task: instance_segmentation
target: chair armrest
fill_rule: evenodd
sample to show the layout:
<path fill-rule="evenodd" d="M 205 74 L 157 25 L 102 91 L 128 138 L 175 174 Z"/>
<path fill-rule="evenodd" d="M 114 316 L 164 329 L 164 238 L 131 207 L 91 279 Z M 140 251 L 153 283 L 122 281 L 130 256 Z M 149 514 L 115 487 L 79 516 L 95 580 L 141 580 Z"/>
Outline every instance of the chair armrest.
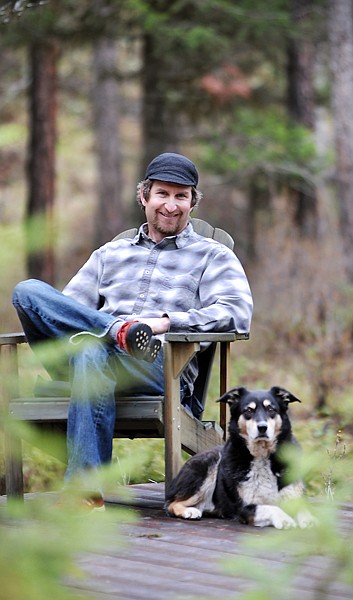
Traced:
<path fill-rule="evenodd" d="M 8 333 L 4 334 L 0 334 L 0 346 L 7 345 L 15 345 L 23 343 L 26 343 L 27 341 L 26 337 L 24 333 Z"/>
<path fill-rule="evenodd" d="M 249 339 L 249 334 L 247 333 L 242 334 L 238 333 L 224 333 L 220 332 L 200 333 L 177 333 L 169 332 L 165 334 L 165 341 L 170 342 L 213 342 L 232 342 L 238 340 L 245 340 Z"/>

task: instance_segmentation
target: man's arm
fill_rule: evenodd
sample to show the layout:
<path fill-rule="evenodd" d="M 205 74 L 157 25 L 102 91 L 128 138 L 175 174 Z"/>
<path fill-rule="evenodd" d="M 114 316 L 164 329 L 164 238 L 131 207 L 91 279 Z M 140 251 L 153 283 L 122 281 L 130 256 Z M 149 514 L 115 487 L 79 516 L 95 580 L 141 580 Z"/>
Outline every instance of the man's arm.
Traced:
<path fill-rule="evenodd" d="M 168 332 L 170 327 L 170 320 L 168 316 L 163 316 L 160 318 L 141 318 L 135 319 L 146 324 L 150 326 L 154 335 L 162 334 Z"/>
<path fill-rule="evenodd" d="M 239 260 L 233 252 L 224 246 L 220 246 L 218 251 L 214 254 L 204 270 L 198 287 L 199 307 L 193 307 L 186 311 L 170 310 L 166 311 L 170 320 L 170 332 L 188 331 L 201 333 L 214 332 L 228 332 L 249 333 L 253 308 L 253 300 L 249 284 L 244 270 Z"/>
<path fill-rule="evenodd" d="M 102 263 L 100 249 L 93 252 L 87 261 L 76 274 L 72 278 L 66 286 L 63 291 L 64 294 L 85 305 L 96 309 L 100 308 L 99 281 L 102 268 Z"/>

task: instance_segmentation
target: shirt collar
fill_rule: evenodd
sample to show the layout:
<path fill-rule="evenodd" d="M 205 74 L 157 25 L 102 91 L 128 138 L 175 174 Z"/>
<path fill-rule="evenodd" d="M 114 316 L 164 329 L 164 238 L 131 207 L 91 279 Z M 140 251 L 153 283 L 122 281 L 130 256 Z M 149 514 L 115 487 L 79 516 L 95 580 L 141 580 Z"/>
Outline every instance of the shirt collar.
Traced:
<path fill-rule="evenodd" d="M 175 236 L 170 236 L 166 237 L 158 243 L 153 242 L 149 237 L 147 233 L 148 229 L 147 223 L 142 224 L 139 229 L 136 236 L 131 242 L 136 245 L 143 241 L 147 242 L 152 243 L 156 246 L 163 246 L 163 247 L 172 243 L 178 248 L 182 248 L 186 245 L 188 240 L 194 231 L 191 222 L 189 222 L 186 228 L 179 234 Z"/>

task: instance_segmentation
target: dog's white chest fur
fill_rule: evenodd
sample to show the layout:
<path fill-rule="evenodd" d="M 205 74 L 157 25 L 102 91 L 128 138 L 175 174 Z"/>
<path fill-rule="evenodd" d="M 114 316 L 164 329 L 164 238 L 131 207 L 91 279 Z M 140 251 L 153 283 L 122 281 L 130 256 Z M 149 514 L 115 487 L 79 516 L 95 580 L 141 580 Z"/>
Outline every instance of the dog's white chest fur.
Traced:
<path fill-rule="evenodd" d="M 238 485 L 238 491 L 242 499 L 245 504 L 277 504 L 279 497 L 279 492 L 276 477 L 271 470 L 270 460 L 263 458 L 255 458 L 252 463 L 247 479 Z"/>

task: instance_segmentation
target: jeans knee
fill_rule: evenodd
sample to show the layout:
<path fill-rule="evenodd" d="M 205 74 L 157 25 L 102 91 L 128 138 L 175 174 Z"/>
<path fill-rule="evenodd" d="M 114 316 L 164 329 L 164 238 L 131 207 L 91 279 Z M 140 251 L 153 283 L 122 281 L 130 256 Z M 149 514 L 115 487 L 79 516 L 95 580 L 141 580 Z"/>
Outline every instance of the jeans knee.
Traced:
<path fill-rule="evenodd" d="M 14 305 L 21 305 L 27 301 L 32 295 L 33 291 L 36 289 L 37 285 L 43 283 L 38 280 L 34 279 L 28 279 L 18 283 L 13 290 L 12 301 Z"/>
<path fill-rule="evenodd" d="M 116 383 L 116 375 L 112 364 L 109 350 L 107 346 L 100 342 L 91 342 L 87 344 L 80 344 L 80 349 L 73 354 L 70 358 L 73 388 L 75 388 L 75 384 L 79 384 L 81 392 L 83 387 L 86 391 L 86 396 L 92 398 L 98 398 L 108 390 L 114 390 Z"/>
<path fill-rule="evenodd" d="M 78 365 L 86 367 L 91 370 L 96 370 L 101 371 L 109 362 L 111 358 L 111 352 L 109 346 L 108 346 L 100 340 L 90 337 L 82 340 L 76 350 L 71 357 L 71 361 L 73 365 Z"/>

